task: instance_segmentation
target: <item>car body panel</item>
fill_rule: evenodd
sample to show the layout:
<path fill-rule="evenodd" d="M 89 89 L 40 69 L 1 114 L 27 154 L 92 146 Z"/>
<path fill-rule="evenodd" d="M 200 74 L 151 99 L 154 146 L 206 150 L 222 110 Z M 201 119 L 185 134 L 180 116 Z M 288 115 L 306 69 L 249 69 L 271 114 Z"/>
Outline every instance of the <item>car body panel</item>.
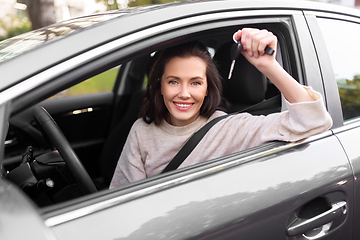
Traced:
<path fill-rule="evenodd" d="M 317 18 L 334 19 L 347 22 L 360 23 L 360 15 L 354 16 L 341 15 L 332 13 L 321 13 L 310 11 L 309 12 L 305 12 L 309 26 L 312 33 L 317 51 L 322 74 L 324 86 L 327 97 L 327 104 L 329 108 L 329 112 L 338 112 L 332 116 L 334 121 L 340 123 L 339 127 L 334 129 L 334 131 L 345 151 L 349 159 L 352 169 L 354 177 L 354 201 L 356 202 L 359 197 L 359 184 L 357 181 L 359 174 L 359 169 L 358 167 L 360 163 L 359 159 L 360 153 L 357 146 L 358 139 L 359 124 L 357 119 L 343 123 L 343 113 L 341 107 L 339 92 L 332 66 L 331 59 L 328 53 L 324 39 L 321 34 L 321 30 L 317 22 Z M 355 231 L 360 227 L 360 220 L 356 216 L 354 219 L 354 232 L 353 239 L 358 239 L 360 235 L 359 231 Z M 360 213 L 360 208 L 356 203 L 354 206 L 354 216 Z"/>
<path fill-rule="evenodd" d="M 188 176 L 183 178 L 175 187 L 171 185 L 164 187 L 165 183 L 152 185 L 153 187 L 143 189 L 144 194 L 140 194 L 141 190 L 133 192 L 135 196 L 128 202 L 124 196 L 123 203 L 111 205 L 106 201 L 102 201 L 104 208 L 89 215 L 73 219 L 72 221 L 57 224 L 52 228 L 61 239 L 76 239 L 81 236 L 87 239 L 97 239 L 98 223 L 112 218 L 103 227 L 102 239 L 138 239 L 144 236 L 148 239 L 170 238 L 179 239 L 195 238 L 206 239 L 222 239 L 244 237 L 248 239 L 271 239 L 286 238 L 286 224 L 292 213 L 296 211 L 307 202 L 320 196 L 325 196 L 331 201 L 345 200 L 348 205 L 349 214 L 342 220 L 341 225 L 324 239 L 339 239 L 339 235 L 347 239 L 351 239 L 352 219 L 351 210 L 353 206 L 352 194 L 353 182 L 351 169 L 341 146 L 335 136 L 328 136 L 320 141 L 303 143 L 269 155 L 248 162 L 236 155 L 232 157 L 233 162 L 228 160 L 228 164 L 239 164 L 229 168 L 207 169 L 207 173 L 196 180 L 187 180 Z M 320 155 L 318 149 L 326 147 L 328 156 Z M 57 217 L 51 217 L 46 220 L 47 225 L 52 225 Z M 75 225 L 77 229 L 83 229 L 76 235 L 70 231 Z M 76 215 L 77 211 L 82 212 L 89 210 L 79 208 L 68 215 Z M 156 192 L 152 192 L 156 186 L 160 189 Z M 256 231 L 261 228 L 265 231 Z M 266 228 L 271 226 L 271 230 Z M 101 205 L 100 201 L 97 206 Z"/>
<path fill-rule="evenodd" d="M 359 130 L 360 132 L 359 123 L 356 121 L 346 124 L 345 126 L 338 129 L 335 132 L 341 143 L 350 161 L 354 177 L 354 195 L 355 203 L 360 196 L 360 185 L 359 181 L 360 171 L 360 153 L 358 145 L 359 141 Z M 354 217 L 354 229 L 359 228 L 360 224 L 360 219 Z M 354 214 L 360 214 L 360 207 L 358 204 L 354 204 Z M 354 239 L 360 238 L 360 234 L 358 231 L 354 231 Z"/>
<path fill-rule="evenodd" d="M 23 193 L 5 180 L 0 180 L 0 224 L 2 227 L 0 231 L 0 239 L 28 239 L 30 235 L 32 239 L 45 240 L 55 240 L 57 239 L 54 234 L 50 229 L 46 227 L 43 220 L 36 209 L 36 207 L 30 202 L 28 198 L 24 197 Z"/>

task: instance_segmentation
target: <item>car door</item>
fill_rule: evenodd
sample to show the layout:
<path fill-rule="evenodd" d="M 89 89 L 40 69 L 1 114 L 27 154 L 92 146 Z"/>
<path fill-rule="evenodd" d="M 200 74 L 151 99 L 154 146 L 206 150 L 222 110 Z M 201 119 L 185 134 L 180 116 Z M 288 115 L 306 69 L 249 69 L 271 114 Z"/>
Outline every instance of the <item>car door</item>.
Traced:
<path fill-rule="evenodd" d="M 354 180 L 350 163 L 339 140 L 330 130 L 322 134 L 297 143 L 289 144 L 274 142 L 172 172 L 133 183 L 123 187 L 96 194 L 92 198 L 76 200 L 60 209 L 42 209 L 46 225 L 51 228 L 60 239 L 154 239 L 341 239 L 352 239 L 354 211 Z M 205 14 L 158 25 L 127 36 L 128 40 L 138 36 L 144 36 L 146 32 L 156 32 L 157 36 L 142 38 L 141 43 L 135 42 L 128 54 L 144 50 L 150 46 L 163 48 L 184 40 L 197 39 L 217 33 L 226 33 L 230 39 L 232 34 L 237 28 L 247 26 L 266 27 L 272 30 L 278 36 L 284 68 L 297 78 L 301 83 L 310 85 L 325 96 L 321 73 L 316 51 L 303 12 L 299 10 L 287 10 L 283 9 L 259 10 L 227 11 Z M 126 21 L 140 22 L 142 15 L 134 15 Z M 334 121 L 335 129 L 340 122 Z M 146 16 L 156 15 L 156 11 Z M 331 115 L 338 114 L 333 109 Z M 212 3 L 206 3 L 208 8 Z"/>
<path fill-rule="evenodd" d="M 357 180 L 359 175 L 359 159 L 360 153 L 358 149 L 359 135 L 359 118 L 360 114 L 359 105 L 360 60 L 358 58 L 360 51 L 357 46 L 360 35 L 360 15 L 356 16 L 346 16 L 338 14 L 330 14 L 309 12 L 308 17 L 310 25 L 314 33 L 315 42 L 318 47 L 321 62 L 321 66 L 324 77 L 324 83 L 330 99 L 329 104 L 333 104 L 340 109 L 342 126 L 333 130 L 339 139 L 351 163 L 352 170 L 354 174 L 354 212 L 355 216 L 354 221 L 354 233 L 353 238 L 357 240 L 360 236 L 360 232 L 357 230 L 360 225 L 359 215 L 360 209 L 357 203 L 360 198 L 360 186 Z M 340 50 L 338 43 L 344 47 Z M 332 34 L 336 28 L 336 35 Z"/>

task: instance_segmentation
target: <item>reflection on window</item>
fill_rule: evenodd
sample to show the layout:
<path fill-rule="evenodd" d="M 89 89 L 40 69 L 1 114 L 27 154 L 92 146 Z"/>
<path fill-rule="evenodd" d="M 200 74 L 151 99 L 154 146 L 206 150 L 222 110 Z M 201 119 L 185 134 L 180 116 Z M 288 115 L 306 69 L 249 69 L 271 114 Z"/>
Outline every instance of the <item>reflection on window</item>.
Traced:
<path fill-rule="evenodd" d="M 357 46 L 360 38 L 360 24 L 331 19 L 326 19 L 318 18 L 319 24 L 324 37 L 331 60 L 333 68 L 339 91 L 344 120 L 354 119 L 360 116 L 360 48 Z"/>
<path fill-rule="evenodd" d="M 50 98 L 56 98 L 73 96 L 94 93 L 112 91 L 113 88 L 115 83 L 120 66 L 119 66 L 109 70 L 92 77 L 76 85 L 61 92 L 60 92 L 52 97 Z"/>
<path fill-rule="evenodd" d="M 82 17 L 61 22 L 39 29 L 10 38 L 0 42 L 0 62 L 9 59 L 46 42 L 60 36 L 71 33 L 78 29 L 82 29 L 95 24 L 115 17 L 122 14 L 120 13 L 116 14 L 102 14 L 90 16 Z"/>

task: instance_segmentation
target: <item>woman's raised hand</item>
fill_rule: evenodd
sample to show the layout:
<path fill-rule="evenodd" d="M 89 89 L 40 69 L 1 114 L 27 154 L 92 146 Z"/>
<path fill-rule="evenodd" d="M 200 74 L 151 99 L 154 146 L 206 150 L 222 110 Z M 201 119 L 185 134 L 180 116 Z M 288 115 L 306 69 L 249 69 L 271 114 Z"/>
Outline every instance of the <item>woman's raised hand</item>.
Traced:
<path fill-rule="evenodd" d="M 240 41 L 243 46 L 242 53 L 247 60 L 274 83 L 276 87 L 280 90 L 286 99 L 291 103 L 312 101 L 316 100 L 313 96 L 290 75 L 282 68 L 275 58 L 275 54 L 271 55 L 265 53 L 266 46 L 274 49 L 276 54 L 277 39 L 274 34 L 266 30 L 262 30 L 251 28 L 245 28 L 234 33 L 233 37 L 234 41 Z"/>
<path fill-rule="evenodd" d="M 268 46 L 276 51 L 277 44 L 277 40 L 276 36 L 272 33 L 264 29 L 262 30 L 257 29 L 253 28 L 244 28 L 237 31 L 233 36 L 234 41 L 240 41 L 243 46 L 242 53 L 248 61 L 261 71 L 261 72 L 275 63 L 275 54 L 271 55 L 265 54 L 265 48 Z"/>

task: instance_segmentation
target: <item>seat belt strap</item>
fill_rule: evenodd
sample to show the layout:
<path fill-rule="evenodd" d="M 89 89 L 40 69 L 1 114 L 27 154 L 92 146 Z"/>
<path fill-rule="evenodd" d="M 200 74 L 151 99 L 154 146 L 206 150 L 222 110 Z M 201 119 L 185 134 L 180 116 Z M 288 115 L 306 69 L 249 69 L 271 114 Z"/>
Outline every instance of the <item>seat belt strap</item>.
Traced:
<path fill-rule="evenodd" d="M 165 168 L 162 172 L 163 173 L 173 170 L 177 169 L 198 144 L 205 135 L 216 123 L 229 116 L 228 114 L 213 119 L 192 135 L 188 141 L 185 144 L 176 155 Z"/>

